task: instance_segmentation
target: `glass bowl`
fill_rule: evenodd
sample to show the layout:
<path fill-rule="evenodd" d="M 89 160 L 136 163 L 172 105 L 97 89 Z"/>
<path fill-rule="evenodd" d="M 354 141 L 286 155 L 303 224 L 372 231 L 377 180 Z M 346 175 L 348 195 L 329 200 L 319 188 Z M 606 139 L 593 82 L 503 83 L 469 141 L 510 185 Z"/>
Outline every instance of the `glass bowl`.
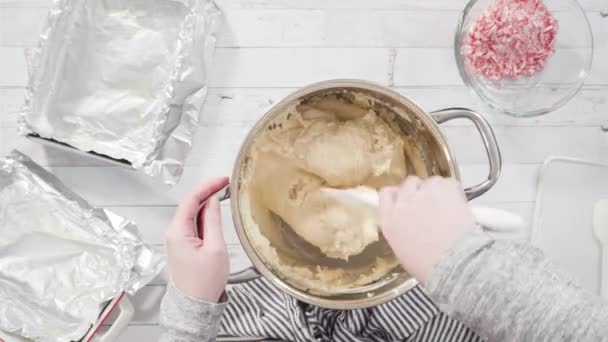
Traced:
<path fill-rule="evenodd" d="M 560 107 L 570 100 L 580 89 L 590 70 L 593 53 L 593 40 L 590 25 L 584 11 L 576 0 L 544 0 L 545 4 L 558 23 L 555 52 L 550 56 L 544 69 L 530 76 L 514 79 L 491 80 L 475 73 L 469 63 L 463 55 L 463 48 L 468 38 L 467 34 L 476 20 L 490 5 L 494 4 L 496 0 L 471 0 L 467 5 L 461 15 L 455 37 L 455 56 L 459 71 L 466 85 L 471 88 L 489 105 L 505 113 L 519 117 L 527 117 L 540 115 L 548 113 Z"/>

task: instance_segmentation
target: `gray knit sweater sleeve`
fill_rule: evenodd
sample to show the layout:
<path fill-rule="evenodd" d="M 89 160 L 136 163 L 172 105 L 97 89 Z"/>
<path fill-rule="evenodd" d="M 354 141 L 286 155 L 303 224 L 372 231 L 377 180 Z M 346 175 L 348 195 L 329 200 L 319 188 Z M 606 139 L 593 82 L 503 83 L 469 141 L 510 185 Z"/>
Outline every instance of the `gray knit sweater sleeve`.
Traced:
<path fill-rule="evenodd" d="M 425 285 L 428 292 L 440 308 L 467 325 L 488 341 L 608 341 L 608 303 L 579 287 L 570 279 L 558 271 L 556 267 L 538 250 L 531 246 L 510 241 L 494 241 L 482 232 L 475 232 L 459 241 L 434 269 L 430 278 Z"/>
<path fill-rule="evenodd" d="M 160 342 L 202 342 L 215 341 L 219 330 L 222 314 L 226 304 L 227 298 L 225 294 L 219 304 L 204 302 L 188 296 L 184 294 L 170 284 L 166 287 L 168 288 L 161 304 L 160 317 L 160 323 L 162 330 Z"/>

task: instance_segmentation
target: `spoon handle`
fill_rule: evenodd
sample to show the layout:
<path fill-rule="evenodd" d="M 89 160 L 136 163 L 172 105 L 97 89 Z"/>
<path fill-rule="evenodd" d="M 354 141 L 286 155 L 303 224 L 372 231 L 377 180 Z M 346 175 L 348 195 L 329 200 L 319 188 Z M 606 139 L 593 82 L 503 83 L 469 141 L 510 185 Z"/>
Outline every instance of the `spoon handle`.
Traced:
<path fill-rule="evenodd" d="M 593 232 L 600 246 L 600 260 L 601 264 L 600 271 L 600 294 L 603 298 L 608 299 L 608 199 L 600 199 L 595 203 L 593 211 Z"/>
<path fill-rule="evenodd" d="M 601 247 L 602 258 L 601 263 L 601 286 L 600 291 L 601 297 L 608 300 L 608 245 L 604 244 Z"/>
<path fill-rule="evenodd" d="M 515 232 L 523 230 L 525 227 L 525 223 L 522 217 L 504 210 L 486 207 L 476 206 L 472 206 L 471 208 L 478 224 L 486 230 L 500 232 Z"/>
<path fill-rule="evenodd" d="M 524 219 L 519 216 L 500 209 L 477 206 L 471 206 L 473 213 L 478 224 L 488 231 L 503 232 L 515 232 L 522 231 L 525 227 Z M 362 186 L 349 189 L 321 188 L 324 192 L 337 199 L 346 203 L 361 204 L 377 208 L 380 202 L 378 192 L 374 189 L 367 187 Z"/>

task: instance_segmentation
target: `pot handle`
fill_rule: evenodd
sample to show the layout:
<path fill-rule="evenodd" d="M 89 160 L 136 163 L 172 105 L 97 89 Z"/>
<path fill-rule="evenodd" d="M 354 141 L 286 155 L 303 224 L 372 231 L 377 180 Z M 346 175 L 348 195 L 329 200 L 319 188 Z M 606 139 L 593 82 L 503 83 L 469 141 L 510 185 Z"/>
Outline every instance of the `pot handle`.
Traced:
<path fill-rule="evenodd" d="M 228 278 L 228 284 L 234 285 L 235 284 L 239 284 L 251 281 L 257 279 L 261 277 L 261 275 L 255 267 L 251 266 L 245 269 L 230 274 Z"/>
<path fill-rule="evenodd" d="M 465 108 L 448 108 L 429 113 L 437 123 L 440 124 L 453 119 L 462 118 L 472 121 L 480 134 L 485 148 L 489 163 L 489 175 L 484 181 L 477 185 L 463 190 L 469 200 L 476 198 L 488 191 L 498 180 L 501 170 L 502 162 L 501 155 L 495 135 L 490 125 L 482 115 L 472 110 Z"/>
<path fill-rule="evenodd" d="M 255 267 L 251 266 L 240 271 L 229 274 L 228 280 L 228 284 L 238 284 L 254 280 L 261 277 L 261 275 Z M 225 201 L 230 198 L 230 183 L 224 187 L 220 189 L 211 195 L 218 195 L 219 202 Z M 207 199 L 200 204 L 194 219 L 195 234 L 198 238 L 199 224 L 198 219 L 208 199 Z"/>

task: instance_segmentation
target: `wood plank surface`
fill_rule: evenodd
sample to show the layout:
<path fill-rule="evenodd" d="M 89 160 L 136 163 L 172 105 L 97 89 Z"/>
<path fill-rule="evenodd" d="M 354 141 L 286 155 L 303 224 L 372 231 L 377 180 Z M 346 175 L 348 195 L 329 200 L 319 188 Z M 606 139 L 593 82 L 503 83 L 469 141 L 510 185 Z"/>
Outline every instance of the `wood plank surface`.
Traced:
<path fill-rule="evenodd" d="M 493 127 L 501 149 L 504 163 L 501 178 L 494 188 L 473 203 L 512 211 L 532 224 L 538 174 L 544 160 L 551 155 L 565 155 L 608 163 L 606 136 L 608 125 L 608 36 L 608 2 L 604 0 L 581 0 L 593 31 L 596 47 L 592 69 L 582 90 L 567 104 L 551 114 L 527 119 L 514 118 L 492 110 L 463 84 L 454 61 L 453 40 L 456 23 L 467 0 L 221 0 L 226 15 L 210 73 L 209 92 L 193 147 L 182 181 L 172 189 L 130 170 L 35 144 L 17 135 L 17 120 L 24 101 L 27 72 L 26 53 L 36 45 L 52 0 L 0 0 L 0 145 L 0 156 L 18 148 L 50 170 L 75 191 L 95 205 L 104 207 L 136 222 L 145 241 L 162 252 L 164 233 L 171 221 L 177 201 L 204 179 L 231 174 L 236 153 L 252 125 L 269 109 L 293 90 L 313 82 L 335 78 L 359 78 L 390 86 L 428 111 L 449 107 L 468 107 L 483 113 Z M 478 134 L 469 122 L 458 120 L 440 125 L 460 166 L 463 183 L 471 187 L 487 177 L 487 161 Z M 118 342 L 157 341 L 159 334 L 158 309 L 169 275 L 166 270 L 132 298 L 136 309 L 134 320 Z M 233 271 L 249 266 L 250 262 L 241 247 L 235 231 L 229 201 L 222 204 L 222 218 Z M 527 239 L 528 230 L 512 234 L 496 234 L 496 238 Z"/>

